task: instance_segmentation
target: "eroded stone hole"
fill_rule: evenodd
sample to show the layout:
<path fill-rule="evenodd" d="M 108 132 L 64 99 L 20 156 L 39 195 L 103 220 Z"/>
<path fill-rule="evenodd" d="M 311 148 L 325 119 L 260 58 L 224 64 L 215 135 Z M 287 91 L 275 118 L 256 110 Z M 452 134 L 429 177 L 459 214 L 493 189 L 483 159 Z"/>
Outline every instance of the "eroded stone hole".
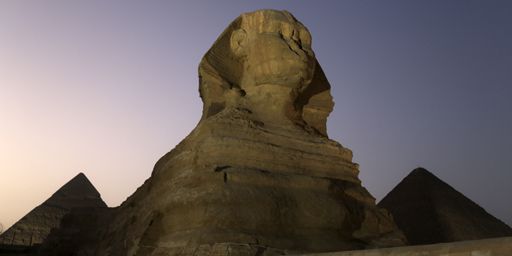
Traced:
<path fill-rule="evenodd" d="M 232 166 L 227 165 L 225 166 L 217 166 L 214 170 L 214 172 L 220 172 L 231 167 Z"/>

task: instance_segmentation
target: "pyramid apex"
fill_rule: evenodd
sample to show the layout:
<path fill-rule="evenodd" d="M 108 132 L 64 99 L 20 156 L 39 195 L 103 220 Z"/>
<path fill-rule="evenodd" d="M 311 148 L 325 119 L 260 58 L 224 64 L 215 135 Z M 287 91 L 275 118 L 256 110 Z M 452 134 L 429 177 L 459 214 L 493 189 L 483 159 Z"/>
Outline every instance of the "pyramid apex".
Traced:
<path fill-rule="evenodd" d="M 87 180 L 87 175 L 86 177 L 85 173 L 81 172 L 79 172 L 72 180 L 76 178 L 86 178 Z"/>
<path fill-rule="evenodd" d="M 71 208 L 77 206 L 82 206 L 89 205 L 84 202 L 90 202 L 94 204 L 92 205 L 106 206 L 102 200 L 100 194 L 91 182 L 86 176 L 83 172 L 79 172 L 79 173 L 66 183 L 53 194 L 46 202 L 62 206 L 66 208 Z"/>
<path fill-rule="evenodd" d="M 419 167 L 416 168 L 411 171 L 411 175 L 413 173 L 427 173 L 431 174 L 431 172 L 424 168 L 419 166 Z"/>
<path fill-rule="evenodd" d="M 83 172 L 80 172 L 76 175 L 66 183 L 58 190 L 61 190 L 67 188 L 71 186 L 91 187 L 94 188 L 94 187 L 90 181 L 87 177 Z"/>
<path fill-rule="evenodd" d="M 405 179 L 416 178 L 424 179 L 426 178 L 430 180 L 437 180 L 441 181 L 436 175 L 426 169 L 422 167 L 418 167 L 414 169 L 405 177 Z"/>

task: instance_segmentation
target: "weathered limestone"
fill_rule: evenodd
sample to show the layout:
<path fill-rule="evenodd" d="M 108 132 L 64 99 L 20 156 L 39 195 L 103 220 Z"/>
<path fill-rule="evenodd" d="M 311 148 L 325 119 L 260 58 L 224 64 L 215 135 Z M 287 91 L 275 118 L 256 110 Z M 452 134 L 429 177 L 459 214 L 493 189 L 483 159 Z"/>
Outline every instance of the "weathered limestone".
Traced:
<path fill-rule="evenodd" d="M 374 198 L 360 185 L 358 165 L 352 162 L 352 152 L 327 137 L 326 120 L 333 107 L 330 87 L 311 49 L 311 37 L 307 29 L 289 13 L 284 11 L 262 10 L 243 14 L 229 25 L 202 59 L 199 68 L 201 97 L 204 103 L 203 116 L 196 128 L 174 149 L 157 162 L 150 178 L 116 210 L 109 226 L 98 235 L 100 243 L 94 255 L 228 255 L 225 250 L 237 250 L 236 255 L 260 255 L 264 247 L 269 256 L 275 252 L 318 252 L 404 245 L 404 237 L 387 211 L 376 207 Z"/>
<path fill-rule="evenodd" d="M 101 198 L 98 192 L 83 173 L 80 173 L 58 190 L 51 197 L 31 211 L 6 231 L 0 235 L 0 245 L 4 246 L 19 246 L 28 247 L 40 244 L 44 241 L 52 229 L 59 227 L 61 219 L 73 208 L 106 208 L 107 206 Z"/>
<path fill-rule="evenodd" d="M 503 238 L 485 239 L 460 242 L 434 244 L 430 245 L 413 246 L 397 247 L 380 249 L 351 251 L 314 254 L 306 254 L 303 256 L 385 256 L 508 256 L 512 255 L 512 237 L 505 237 Z"/>
<path fill-rule="evenodd" d="M 480 239 L 504 236 L 512 236 L 512 229 L 504 223 L 488 213 L 481 207 L 423 168 L 418 168 L 413 171 L 396 186 L 378 205 L 389 210 L 393 215 L 397 224 L 405 234 L 410 244 L 426 244 Z"/>

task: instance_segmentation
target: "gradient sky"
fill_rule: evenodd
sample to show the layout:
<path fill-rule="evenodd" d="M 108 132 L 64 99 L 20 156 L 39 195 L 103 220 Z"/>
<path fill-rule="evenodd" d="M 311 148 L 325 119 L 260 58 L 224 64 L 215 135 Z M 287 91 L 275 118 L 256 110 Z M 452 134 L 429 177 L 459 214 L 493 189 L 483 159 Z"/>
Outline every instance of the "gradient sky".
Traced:
<path fill-rule="evenodd" d="M 265 8 L 290 10 L 309 29 L 313 37 L 313 49 L 331 84 L 336 105 L 328 123 L 329 136 L 354 151 L 354 160 L 360 164 L 362 184 L 379 200 L 415 167 L 423 166 L 508 224 L 512 224 L 512 133 L 512 1 L 252 1 L 48 1 L 2 0 L 0 4 L 0 221 L 7 228 L 50 195 L 79 172 L 84 172 L 98 189 L 109 206 L 117 206 L 148 178 L 155 162 L 178 143 L 195 127 L 200 117 L 202 106 L 198 93 L 197 67 L 200 59 L 227 25 L 242 12 Z"/>

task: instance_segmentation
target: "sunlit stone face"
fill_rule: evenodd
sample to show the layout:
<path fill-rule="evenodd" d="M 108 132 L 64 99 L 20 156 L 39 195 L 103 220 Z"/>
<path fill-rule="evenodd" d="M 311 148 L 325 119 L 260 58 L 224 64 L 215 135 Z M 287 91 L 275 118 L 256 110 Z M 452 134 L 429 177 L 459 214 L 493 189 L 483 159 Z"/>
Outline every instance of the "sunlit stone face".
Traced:
<path fill-rule="evenodd" d="M 294 21 L 287 17 L 277 14 L 272 21 L 268 21 L 268 17 L 251 17 L 247 23 L 250 23 L 245 28 L 235 32 L 232 38 L 232 49 L 244 58 L 244 70 L 245 86 L 268 84 L 280 85 L 296 89 L 300 89 L 311 82 L 315 66 L 315 59 L 314 54 L 311 48 L 311 37 L 308 31 L 299 23 Z M 255 23 L 259 22 L 259 26 L 255 26 L 250 22 Z"/>
<path fill-rule="evenodd" d="M 250 45 L 246 70 L 252 77 L 255 85 L 264 84 L 275 84 L 295 87 L 310 81 L 313 73 L 314 65 L 312 52 L 309 48 L 309 45 L 303 45 L 298 41 L 276 32 L 277 33 L 262 33 L 255 36 Z"/>
<path fill-rule="evenodd" d="M 326 120 L 333 107 L 332 97 L 330 93 L 330 86 L 323 72 L 316 59 L 311 46 L 311 36 L 307 28 L 286 11 L 266 10 L 257 11 L 243 14 L 233 21 L 204 56 L 199 66 L 200 88 L 201 97 L 204 103 L 203 112 L 203 120 L 229 109 L 243 109 L 250 110 L 251 118 L 256 119 L 262 122 L 302 127 L 306 124 L 326 135 Z"/>

